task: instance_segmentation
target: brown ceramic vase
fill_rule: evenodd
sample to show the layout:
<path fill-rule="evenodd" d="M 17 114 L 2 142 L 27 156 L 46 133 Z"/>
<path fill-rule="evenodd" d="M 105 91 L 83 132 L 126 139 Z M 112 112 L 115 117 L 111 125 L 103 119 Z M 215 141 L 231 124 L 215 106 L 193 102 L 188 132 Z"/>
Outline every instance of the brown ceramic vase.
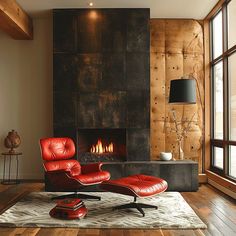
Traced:
<path fill-rule="evenodd" d="M 5 146 L 6 148 L 10 148 L 9 153 L 15 153 L 14 147 L 15 148 L 16 148 L 20 145 L 21 141 L 20 137 L 16 131 L 14 130 L 10 131 L 12 132 L 8 132 L 8 134 L 4 141 Z"/>

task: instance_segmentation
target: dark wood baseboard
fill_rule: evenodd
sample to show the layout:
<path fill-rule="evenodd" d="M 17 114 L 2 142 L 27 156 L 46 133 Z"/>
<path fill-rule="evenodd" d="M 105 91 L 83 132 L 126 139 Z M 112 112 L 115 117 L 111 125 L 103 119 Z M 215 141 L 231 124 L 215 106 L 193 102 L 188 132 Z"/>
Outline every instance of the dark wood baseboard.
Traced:
<path fill-rule="evenodd" d="M 19 179 L 17 180 L 21 183 L 44 183 L 45 182 L 44 179 Z M 2 180 L 3 179 L 0 180 L 1 182 Z"/>
<path fill-rule="evenodd" d="M 198 176 L 198 180 L 200 184 L 207 183 L 208 183 L 208 178 L 206 174 L 203 174 L 199 173 Z"/>

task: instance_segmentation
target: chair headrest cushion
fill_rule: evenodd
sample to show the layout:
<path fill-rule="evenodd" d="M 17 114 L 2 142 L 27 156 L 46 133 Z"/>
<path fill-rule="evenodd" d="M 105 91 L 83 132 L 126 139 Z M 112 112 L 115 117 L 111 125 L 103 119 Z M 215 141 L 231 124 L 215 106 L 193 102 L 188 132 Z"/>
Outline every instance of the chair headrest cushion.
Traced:
<path fill-rule="evenodd" d="M 48 161 L 53 161 L 67 159 L 72 158 L 75 154 L 75 146 L 73 140 L 70 138 L 65 137 L 63 138 L 48 138 L 40 139 L 41 152 L 43 160 Z"/>

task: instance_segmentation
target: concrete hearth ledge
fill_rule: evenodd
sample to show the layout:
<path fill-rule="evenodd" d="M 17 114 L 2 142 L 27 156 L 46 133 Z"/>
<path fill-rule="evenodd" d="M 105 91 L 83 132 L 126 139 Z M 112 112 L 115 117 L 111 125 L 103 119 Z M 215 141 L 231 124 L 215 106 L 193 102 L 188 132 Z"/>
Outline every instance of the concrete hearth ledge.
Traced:
<path fill-rule="evenodd" d="M 162 178 L 168 182 L 168 191 L 197 191 L 199 182 L 198 181 L 198 163 L 191 160 L 178 160 L 176 161 L 138 161 L 116 162 L 104 162 L 102 168 L 104 170 L 108 170 L 111 174 L 111 179 L 115 179 L 130 175 L 141 174 L 150 175 Z M 102 191 L 97 184 L 96 186 L 89 186 L 81 191 Z M 45 191 L 53 191 L 50 185 L 45 180 Z M 86 163 L 81 163 L 82 165 Z"/>
<path fill-rule="evenodd" d="M 191 160 L 180 160 L 176 161 L 141 161 L 133 162 L 135 161 L 123 162 L 104 162 L 102 169 L 111 172 L 111 179 L 116 179 L 118 178 L 135 174 L 143 174 L 155 176 L 165 179 L 168 183 L 168 191 L 198 191 L 198 163 Z"/>

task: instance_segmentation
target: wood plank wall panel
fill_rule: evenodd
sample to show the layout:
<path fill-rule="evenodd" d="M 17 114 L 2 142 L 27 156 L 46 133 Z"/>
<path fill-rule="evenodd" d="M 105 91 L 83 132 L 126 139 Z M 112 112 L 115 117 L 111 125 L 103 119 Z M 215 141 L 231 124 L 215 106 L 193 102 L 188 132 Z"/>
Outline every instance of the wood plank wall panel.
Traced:
<path fill-rule="evenodd" d="M 184 141 L 184 151 L 186 157 L 199 162 L 199 173 L 202 169 L 202 147 L 201 142 L 202 138 L 203 118 L 203 112 L 197 91 L 197 104 L 193 105 L 172 105 L 168 104 L 169 89 L 171 80 L 179 78 L 184 75 L 192 75 L 197 79 L 201 96 L 202 103 L 204 104 L 204 66 L 203 61 L 204 57 L 203 36 L 203 28 L 196 20 L 191 20 L 151 19 L 150 26 L 151 40 L 150 44 L 151 90 L 151 160 L 159 159 L 159 153 L 162 151 L 171 151 L 175 159 L 179 159 L 178 154 L 178 146 L 176 140 L 176 134 L 170 130 L 174 125 L 171 109 L 176 109 L 178 120 L 182 119 L 190 119 L 195 111 L 196 113 L 191 129 Z"/>

